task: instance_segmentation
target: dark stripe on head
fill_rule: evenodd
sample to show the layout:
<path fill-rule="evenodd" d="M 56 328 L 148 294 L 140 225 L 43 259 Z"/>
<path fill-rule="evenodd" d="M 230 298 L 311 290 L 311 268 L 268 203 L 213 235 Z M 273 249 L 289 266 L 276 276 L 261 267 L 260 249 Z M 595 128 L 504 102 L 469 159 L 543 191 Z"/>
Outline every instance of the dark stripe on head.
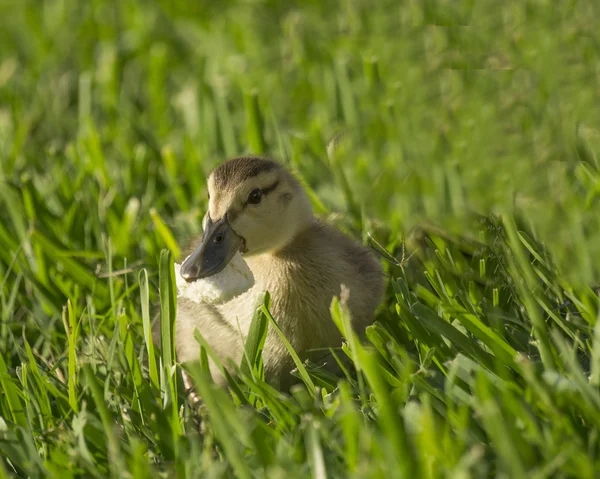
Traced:
<path fill-rule="evenodd" d="M 255 157 L 239 157 L 230 160 L 216 168 L 212 173 L 212 178 L 216 189 L 225 189 L 257 176 L 262 173 L 277 170 L 282 168 L 282 166 L 271 160 Z"/>
<path fill-rule="evenodd" d="M 266 195 L 276 189 L 280 182 L 278 179 L 275 183 L 270 186 L 261 189 L 263 195 Z"/>
<path fill-rule="evenodd" d="M 280 183 L 279 179 L 276 182 L 271 185 L 261 189 L 261 192 L 263 196 L 265 196 L 272 192 L 277 188 Z M 243 208 L 246 208 L 248 205 L 248 201 L 243 202 Z"/>

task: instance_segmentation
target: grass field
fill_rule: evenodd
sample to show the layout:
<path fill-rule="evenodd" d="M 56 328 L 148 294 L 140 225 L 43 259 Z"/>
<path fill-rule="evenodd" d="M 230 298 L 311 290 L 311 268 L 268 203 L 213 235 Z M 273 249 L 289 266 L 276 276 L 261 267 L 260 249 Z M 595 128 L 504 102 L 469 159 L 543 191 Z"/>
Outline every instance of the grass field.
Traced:
<path fill-rule="evenodd" d="M 0 477 L 380 477 L 531 478 L 600 476 L 600 32 L 600 3 L 570 0 L 473 1 L 272 1 L 0 0 Z M 363 346 L 350 336 L 338 355 L 349 355 L 354 366 L 344 378 L 332 378 L 300 365 L 301 384 L 288 396 L 273 390 L 248 366 L 227 392 L 213 386 L 202 370 L 193 372 L 205 404 L 196 413 L 188 403 L 171 351 L 152 349 L 147 330 L 159 299 L 164 320 L 174 317 L 172 262 L 189 239 L 201 230 L 208 172 L 227 157 L 245 153 L 268 154 L 291 166 L 309 186 L 316 212 L 366 243 L 373 239 L 394 256 L 383 260 L 389 279 L 385 300 Z M 326 143 L 339 130 L 348 135 L 338 155 L 328 159 Z M 341 324 L 348 319 L 344 305 L 334 302 L 331 316 Z"/>

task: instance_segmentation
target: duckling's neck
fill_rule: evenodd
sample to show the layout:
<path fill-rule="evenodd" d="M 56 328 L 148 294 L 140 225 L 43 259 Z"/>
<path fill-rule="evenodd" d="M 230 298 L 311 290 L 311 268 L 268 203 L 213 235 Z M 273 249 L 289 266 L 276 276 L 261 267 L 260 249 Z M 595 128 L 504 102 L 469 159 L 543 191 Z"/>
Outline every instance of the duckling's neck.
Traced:
<path fill-rule="evenodd" d="M 274 256 L 278 256 L 283 252 L 297 244 L 307 234 L 305 233 L 313 228 L 317 221 L 311 211 L 310 214 L 300 220 L 295 222 L 293 229 L 287 237 L 285 241 L 268 251 L 267 254 Z"/>
<path fill-rule="evenodd" d="M 298 203 L 296 205 L 287 222 L 290 225 L 287 237 L 287 241 L 283 242 L 279 247 L 273 249 L 272 253 L 276 253 L 292 244 L 308 230 L 315 225 L 316 219 L 313 213 L 308 196 L 302 191 L 302 193 L 297 199 Z"/>

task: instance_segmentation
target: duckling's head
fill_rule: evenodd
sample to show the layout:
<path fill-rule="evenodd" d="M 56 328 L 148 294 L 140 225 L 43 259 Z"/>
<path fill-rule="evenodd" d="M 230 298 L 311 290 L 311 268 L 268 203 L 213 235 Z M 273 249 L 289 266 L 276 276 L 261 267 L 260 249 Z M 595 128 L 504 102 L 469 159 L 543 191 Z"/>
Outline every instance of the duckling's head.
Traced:
<path fill-rule="evenodd" d="M 269 252 L 276 252 L 291 242 L 293 238 L 312 223 L 313 217 L 309 199 L 297 179 L 279 163 L 266 159 L 254 157 L 239 157 L 228 161 L 215 169 L 210 175 L 208 181 L 209 202 L 208 209 L 203 221 L 204 233 L 200 244 L 188 259 L 182 264 L 181 275 L 189 281 L 209 276 L 221 271 L 239 250 L 246 255 L 254 255 Z"/>

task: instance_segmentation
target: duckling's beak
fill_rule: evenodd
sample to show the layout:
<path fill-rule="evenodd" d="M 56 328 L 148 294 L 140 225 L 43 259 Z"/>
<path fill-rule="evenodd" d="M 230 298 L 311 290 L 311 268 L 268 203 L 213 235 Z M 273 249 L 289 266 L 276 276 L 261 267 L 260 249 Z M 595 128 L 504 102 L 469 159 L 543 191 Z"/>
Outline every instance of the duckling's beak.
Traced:
<path fill-rule="evenodd" d="M 208 218 L 205 230 L 200 243 L 193 253 L 184 261 L 181 267 L 180 274 L 186 281 L 190 282 L 213 275 L 223 270 L 243 244 L 243 239 L 236 234 L 228 223 L 226 217 L 214 223 Z"/>

